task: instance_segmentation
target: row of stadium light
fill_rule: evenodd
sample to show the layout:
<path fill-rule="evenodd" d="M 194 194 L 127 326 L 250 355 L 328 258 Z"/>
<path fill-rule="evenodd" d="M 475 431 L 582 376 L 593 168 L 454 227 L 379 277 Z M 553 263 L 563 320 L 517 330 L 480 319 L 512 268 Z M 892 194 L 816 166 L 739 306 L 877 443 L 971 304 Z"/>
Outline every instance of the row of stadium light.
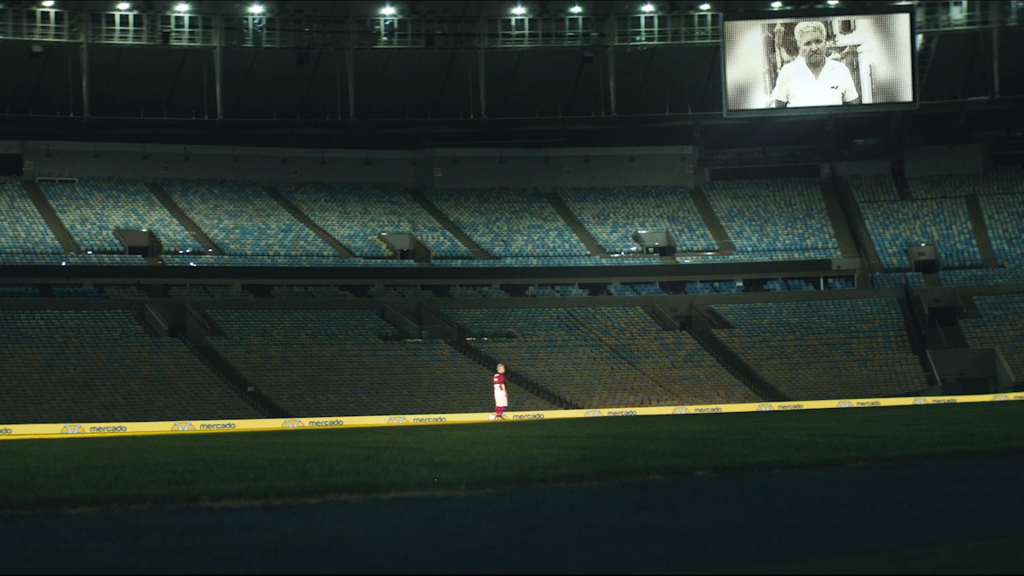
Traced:
<path fill-rule="evenodd" d="M 248 7 L 247 12 L 256 15 L 264 14 L 265 9 L 263 5 L 257 3 Z M 395 16 L 398 12 L 393 6 L 387 5 L 380 10 L 380 14 L 384 16 Z M 511 9 L 511 13 L 516 16 L 526 16 L 527 10 L 523 5 L 517 5 Z M 187 3 L 183 2 L 174 5 L 174 11 L 180 13 L 188 12 L 191 6 Z M 652 13 L 657 10 L 656 6 L 650 2 L 641 6 L 640 11 L 646 13 Z M 128 11 L 132 6 L 127 2 L 121 2 L 116 5 L 118 11 Z M 584 11 L 579 5 L 575 5 L 568 10 L 573 14 L 580 14 Z M 772 8 L 779 9 L 783 7 L 783 2 L 776 0 L 770 4 Z M 55 6 L 54 0 L 44 0 L 41 5 L 48 8 Z M 707 11 L 711 9 L 711 5 L 705 2 L 699 6 L 700 10 Z M 839 5 L 839 0 L 828 0 L 827 4 L 831 6 Z"/>

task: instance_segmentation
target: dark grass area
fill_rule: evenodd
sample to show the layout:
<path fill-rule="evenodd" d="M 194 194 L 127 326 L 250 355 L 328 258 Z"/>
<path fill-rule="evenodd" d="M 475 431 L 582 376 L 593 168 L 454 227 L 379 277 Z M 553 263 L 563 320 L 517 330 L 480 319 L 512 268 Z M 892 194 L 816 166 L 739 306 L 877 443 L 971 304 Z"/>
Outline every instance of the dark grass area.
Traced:
<path fill-rule="evenodd" d="M 971 456 L 1024 453 L 1024 403 L 997 403 L 764 413 L 584 419 L 456 425 L 156 436 L 0 441 L 0 510 L 117 505 L 182 504 L 232 500 L 255 501 L 292 498 L 472 490 L 697 475 L 714 472 L 752 472 L 884 462 L 903 462 Z"/>
<path fill-rule="evenodd" d="M 746 566 L 742 568 L 717 572 L 724 574 L 856 574 L 876 573 L 897 574 L 1020 574 L 1024 567 L 1024 536 L 984 541 L 977 541 L 886 552 L 882 553 L 850 555 L 806 562 Z"/>
<path fill-rule="evenodd" d="M 251 505 L 180 505 L 0 513 L 1 573 L 647 573 L 766 572 L 975 573 L 1024 573 L 1019 543 L 1024 542 L 1024 500 L 1016 496 L 1024 470 L 1024 454 L 807 469 L 701 474 L 662 479 L 449 493 L 350 498 Z"/>

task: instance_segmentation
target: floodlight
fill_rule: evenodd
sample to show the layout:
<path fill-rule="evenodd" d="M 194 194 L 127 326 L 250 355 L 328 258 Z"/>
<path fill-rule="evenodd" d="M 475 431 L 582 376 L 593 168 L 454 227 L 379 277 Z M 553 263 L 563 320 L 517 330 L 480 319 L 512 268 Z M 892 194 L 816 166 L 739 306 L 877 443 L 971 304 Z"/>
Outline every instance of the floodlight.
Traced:
<path fill-rule="evenodd" d="M 574 14 L 579 14 L 584 10 L 578 5 L 574 5 L 571 9 L 570 7 L 570 12 Z"/>
<path fill-rule="evenodd" d="M 839 4 L 839 0 L 828 0 L 827 3 L 828 5 L 833 6 L 837 5 Z"/>
<path fill-rule="evenodd" d="M 54 1 L 52 0 L 45 0 L 41 3 L 44 7 L 49 8 L 54 6 Z"/>
<path fill-rule="evenodd" d="M 190 7 L 188 4 L 183 2 L 178 4 L 174 7 L 175 12 L 183 13 L 189 11 Z"/>
<path fill-rule="evenodd" d="M 250 14 L 259 15 L 264 12 L 264 7 L 259 4 L 254 4 L 247 9 Z"/>
<path fill-rule="evenodd" d="M 130 9 L 130 4 L 127 2 L 121 2 L 117 4 L 117 9 L 120 11 L 125 11 Z"/>
<path fill-rule="evenodd" d="M 782 7 L 782 2 L 778 0 L 777 0 L 773 2 L 772 1 L 771 7 L 777 9 Z"/>
<path fill-rule="evenodd" d="M 701 10 L 709 10 L 711 9 L 711 5 L 708 3 L 704 3 L 699 6 L 700 11 Z"/>
<path fill-rule="evenodd" d="M 393 16 L 396 14 L 396 10 L 393 6 L 387 5 L 379 11 L 383 16 Z"/>
<path fill-rule="evenodd" d="M 512 8 L 511 13 L 517 16 L 523 16 L 526 12 L 526 8 L 520 5 L 515 6 L 517 7 Z"/>
<path fill-rule="evenodd" d="M 647 3 L 642 6 L 641 9 L 643 12 L 648 13 L 652 12 L 655 10 L 655 6 L 651 3 Z"/>

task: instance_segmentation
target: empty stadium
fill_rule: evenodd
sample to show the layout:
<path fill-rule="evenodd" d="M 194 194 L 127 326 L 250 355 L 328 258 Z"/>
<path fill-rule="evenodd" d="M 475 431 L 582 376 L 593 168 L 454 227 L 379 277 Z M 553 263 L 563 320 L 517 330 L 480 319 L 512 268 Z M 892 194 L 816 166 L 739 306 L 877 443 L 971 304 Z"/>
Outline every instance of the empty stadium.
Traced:
<path fill-rule="evenodd" d="M 783 540 L 818 538 L 794 525 L 726 560 L 726 546 L 711 545 L 692 570 L 842 570 L 842 557 L 869 570 L 913 570 L 912 555 L 973 545 L 968 560 L 1020 543 L 1003 513 L 925 512 L 928 499 L 1003 489 L 1020 469 L 1021 445 L 1010 423 L 1024 390 L 1024 163 L 1021 2 L 768 2 L 562 3 L 440 2 L 260 3 L 5 3 L 0 9 L 0 51 L 13 77 L 0 99 L 0 449 L 9 467 L 0 517 L 27 519 L 21 542 L 32 551 L 49 525 L 35 515 L 93 505 L 97 523 L 148 522 L 160 514 L 126 512 L 122 507 L 152 506 L 193 523 L 191 506 L 252 500 L 224 529 L 294 499 L 384 499 L 349 512 L 370 525 L 378 508 L 423 519 L 444 498 L 493 506 L 491 484 L 531 510 L 556 510 L 555 498 L 620 502 L 680 486 L 723 499 L 734 489 L 753 501 L 763 480 L 788 498 L 830 496 L 823 474 L 848 503 L 860 481 L 870 497 L 914 500 L 936 530 L 966 522 L 963 536 L 900 539 L 894 534 L 817 555 Z M 734 109 L 728 21 L 777 21 L 774 43 L 750 61 L 795 61 L 784 23 L 824 20 L 833 61 L 852 66 L 861 94 L 849 107 Z M 285 570 L 302 545 L 286 535 L 278 553 L 218 564 L 214 553 L 197 552 L 198 564 L 179 564 L 151 549 L 152 565 L 127 552 L 122 565 L 69 546 L 65 562 L 18 559 L 20 569 Z M 483 569 L 431 556 L 422 564 L 387 554 L 387 528 L 362 551 L 307 553 L 297 570 L 435 571 Z M 913 99 L 888 103 L 888 66 L 866 35 L 875 14 L 908 14 L 907 57 L 913 59 Z M 348 451 L 349 463 L 309 468 L 310 480 L 194 478 L 219 458 L 247 471 L 283 461 L 301 468 L 332 450 Z M 687 571 L 655 543 L 673 534 L 670 527 L 618 548 L 607 570 Z M 484 567 L 490 571 L 573 571 L 549 536 L 527 564 Z M 498 363 L 507 365 L 511 422 L 492 424 L 491 378 Z M 848 531 L 892 520 L 908 533 L 929 533 L 917 516 L 881 510 L 848 520 Z M 851 405 L 934 405 L 935 422 L 906 410 L 777 412 Z M 112 484 L 101 479 L 112 462 L 159 458 L 169 459 Z M 507 468 L 474 451 L 474 439 L 513 445 Z M 175 465 L 191 471 L 180 487 L 154 488 L 147 474 L 171 474 Z M 287 521 L 329 527 L 314 502 Z M 46 475 L 83 474 L 80 488 L 32 476 L 44 460 Z M 981 572 L 1019 568 L 1019 557 L 998 555 Z M 574 417 L 665 413 L 593 425 Z M 769 532 L 768 509 L 752 504 L 751 523 Z M 470 532 L 448 523 L 433 538 L 457 540 Z M 919 492 L 911 488 L 927 473 L 950 479 Z M 813 523 L 823 509 L 802 503 L 796 516 Z M 630 519 L 640 524 L 655 516 L 653 499 Z M 575 555 L 595 552 L 583 537 L 567 545 Z M 248 428 L 277 431 L 213 435 L 202 431 Z M 447 481 L 432 466 L 442 460 L 456 471 Z M 902 471 L 914 479 L 888 485 L 881 478 Z M 374 470 L 375 453 L 392 467 L 389 477 Z M 371 416 L 384 427 L 348 430 Z M 432 472 L 399 474 L 404 461 Z M 787 551 L 769 562 L 756 557 L 768 549 Z M 599 531 L 595 519 L 564 525 Z M 447 419 L 467 426 L 414 427 Z M 776 412 L 692 417 L 698 412 Z M 159 424 L 175 437 L 146 436 Z"/>

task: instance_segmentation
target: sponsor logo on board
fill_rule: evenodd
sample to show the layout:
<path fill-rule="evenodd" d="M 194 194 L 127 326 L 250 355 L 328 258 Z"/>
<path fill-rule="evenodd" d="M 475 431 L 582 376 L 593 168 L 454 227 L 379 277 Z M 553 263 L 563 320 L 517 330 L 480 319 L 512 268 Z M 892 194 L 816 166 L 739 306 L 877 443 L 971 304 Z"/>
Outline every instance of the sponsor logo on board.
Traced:
<path fill-rule="evenodd" d="M 199 429 L 202 430 L 232 430 L 236 428 L 236 424 L 232 422 L 228 422 L 226 423 L 220 423 L 200 424 Z"/>
<path fill-rule="evenodd" d="M 773 408 L 772 404 L 759 404 L 757 410 L 760 411 L 771 411 L 774 409 Z"/>
<path fill-rule="evenodd" d="M 282 428 L 294 428 L 305 427 L 305 425 L 301 419 L 286 419 L 282 424 Z"/>
<path fill-rule="evenodd" d="M 636 410 L 620 410 L 618 411 L 608 411 L 607 414 L 609 416 L 635 416 L 638 414 Z"/>
<path fill-rule="evenodd" d="M 535 419 L 541 419 L 545 418 L 545 413 L 532 413 L 530 414 L 516 414 L 512 415 L 512 419 L 516 420 Z"/>
<path fill-rule="evenodd" d="M 196 429 L 192 422 L 175 422 L 172 427 L 172 431 L 195 431 Z"/>
<path fill-rule="evenodd" d="M 719 413 L 723 412 L 722 407 L 718 406 L 712 406 L 708 407 L 702 407 L 694 408 L 692 412 L 696 414 L 709 413 Z"/>
<path fill-rule="evenodd" d="M 438 423 L 447 421 L 447 417 L 414 417 L 412 421 L 415 423 Z"/>
<path fill-rule="evenodd" d="M 915 398 L 914 400 L 914 404 L 917 405 L 924 405 L 928 403 L 928 400 L 925 398 Z"/>
<path fill-rule="evenodd" d="M 8 435 L 13 434 L 13 430 L 10 428 L 0 428 L 0 435 Z"/>
<path fill-rule="evenodd" d="M 391 416 L 388 421 L 389 424 L 402 424 L 407 422 L 407 418 L 403 416 Z"/>
<path fill-rule="evenodd" d="M 602 416 L 602 414 L 600 410 L 587 410 L 584 415 L 586 417 L 598 417 Z"/>
<path fill-rule="evenodd" d="M 127 432 L 127 427 L 123 425 L 117 426 L 92 426 L 88 429 L 90 433 L 114 433 Z"/>
<path fill-rule="evenodd" d="M 1008 395 L 1002 394 L 1004 395 L 997 395 L 993 397 L 993 401 L 1004 401 L 1009 399 Z"/>
<path fill-rule="evenodd" d="M 672 413 L 675 414 L 686 414 L 690 413 L 688 407 L 685 406 L 681 407 L 675 407 Z"/>
<path fill-rule="evenodd" d="M 61 434 L 82 434 L 86 433 L 85 429 L 80 425 L 74 424 L 64 425 Z"/>
<path fill-rule="evenodd" d="M 850 401 L 844 400 L 843 401 L 839 401 L 837 405 L 838 408 L 845 408 L 852 407 L 852 403 Z"/>
<path fill-rule="evenodd" d="M 308 421 L 308 426 L 313 427 L 335 427 L 344 425 L 344 421 L 340 419 L 333 419 L 331 420 L 312 420 Z M 299 421 L 299 426 L 302 426 L 301 421 Z"/>

